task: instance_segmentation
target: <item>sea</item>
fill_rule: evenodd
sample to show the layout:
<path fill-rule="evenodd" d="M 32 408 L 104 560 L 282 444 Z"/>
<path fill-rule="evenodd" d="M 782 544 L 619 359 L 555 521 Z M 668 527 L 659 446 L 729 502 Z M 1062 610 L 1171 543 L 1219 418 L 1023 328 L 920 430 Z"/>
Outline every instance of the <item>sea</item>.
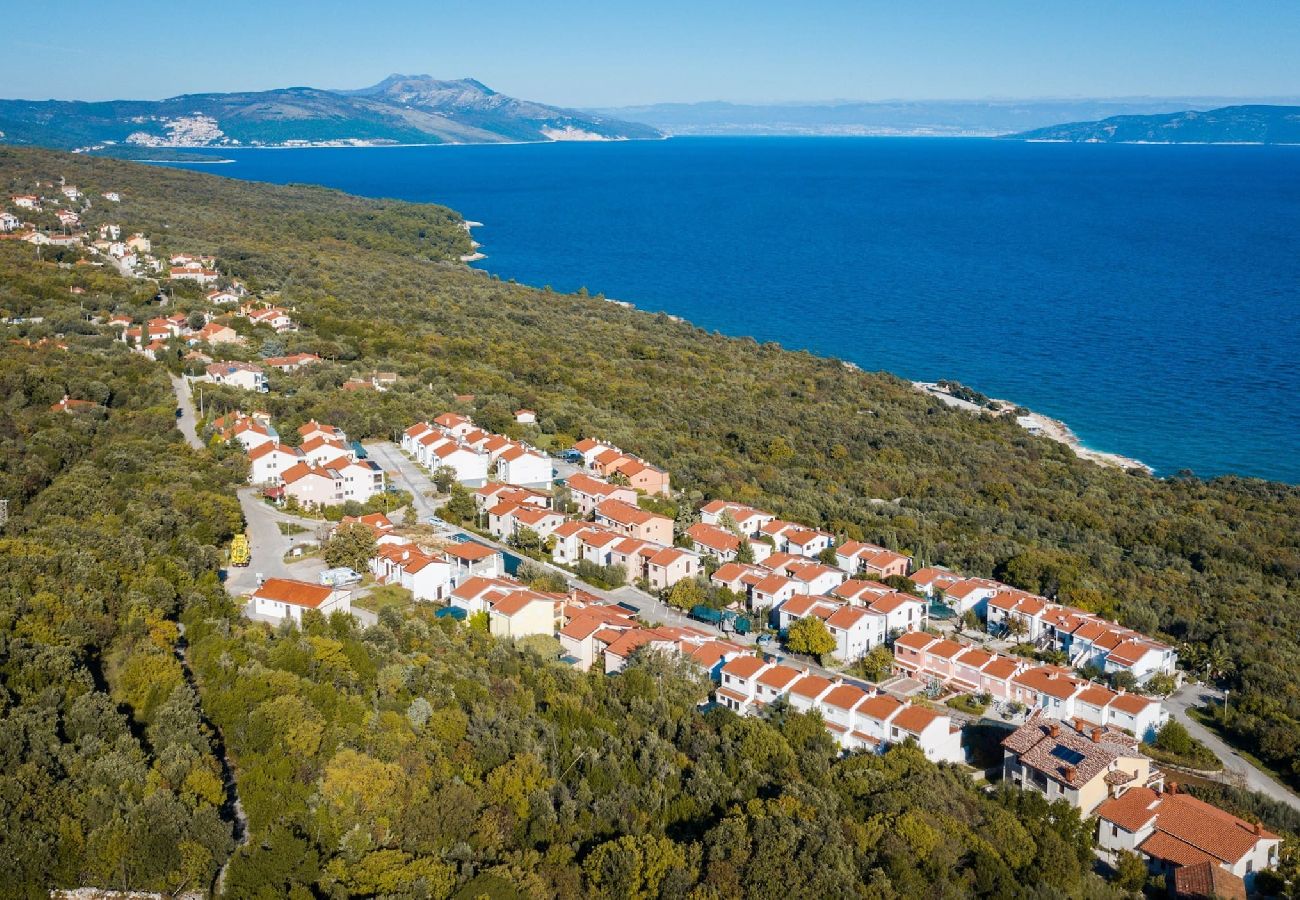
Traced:
<path fill-rule="evenodd" d="M 315 183 L 362 195 L 444 203 L 481 225 L 472 231 L 486 257 L 475 264 L 503 278 L 568 292 L 583 288 L 649 311 L 666 311 L 708 329 L 835 357 L 918 381 L 951 379 L 1066 422 L 1086 446 L 1139 459 L 1164 476 L 1187 470 L 1206 477 L 1230 473 L 1300 484 L 1300 147 L 1030 143 L 988 139 L 727 137 L 635 142 L 406 147 L 220 150 L 227 164 L 188 167 L 255 181 Z"/>

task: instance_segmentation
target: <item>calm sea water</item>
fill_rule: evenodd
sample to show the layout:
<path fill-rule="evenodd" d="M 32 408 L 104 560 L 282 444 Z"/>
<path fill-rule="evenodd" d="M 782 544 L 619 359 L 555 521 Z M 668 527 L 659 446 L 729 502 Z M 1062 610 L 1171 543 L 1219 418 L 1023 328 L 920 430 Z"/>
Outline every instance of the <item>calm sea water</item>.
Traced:
<path fill-rule="evenodd" d="M 601 144 L 239 151 L 231 164 L 196 168 L 242 179 L 323 184 L 366 195 L 445 203 L 485 226 L 474 231 L 488 257 L 478 265 L 502 276 L 567 291 L 582 287 L 650 309 L 678 314 L 706 328 L 835 356 L 918 380 L 950 378 L 1065 420 L 1088 446 L 1140 458 L 1161 472 L 1238 473 L 1300 483 L 1300 148 L 1030 144 L 984 140 L 728 138 Z"/>

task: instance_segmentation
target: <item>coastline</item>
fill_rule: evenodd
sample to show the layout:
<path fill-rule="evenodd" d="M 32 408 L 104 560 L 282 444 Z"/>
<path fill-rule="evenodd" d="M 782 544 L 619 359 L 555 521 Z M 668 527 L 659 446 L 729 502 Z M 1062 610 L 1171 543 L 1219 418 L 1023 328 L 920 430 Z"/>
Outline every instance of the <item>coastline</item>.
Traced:
<path fill-rule="evenodd" d="M 919 391 L 952 407 L 976 414 L 994 417 L 1014 417 L 1015 423 L 1031 434 L 1044 437 L 1067 446 L 1079 458 L 1107 467 L 1125 470 L 1140 469 L 1150 474 L 1155 475 L 1154 468 L 1139 460 L 1119 454 L 1096 450 L 1086 446 L 1064 422 L 1030 410 L 1004 399 L 988 398 L 988 405 L 981 405 L 956 396 L 936 382 L 912 381 L 911 385 Z"/>

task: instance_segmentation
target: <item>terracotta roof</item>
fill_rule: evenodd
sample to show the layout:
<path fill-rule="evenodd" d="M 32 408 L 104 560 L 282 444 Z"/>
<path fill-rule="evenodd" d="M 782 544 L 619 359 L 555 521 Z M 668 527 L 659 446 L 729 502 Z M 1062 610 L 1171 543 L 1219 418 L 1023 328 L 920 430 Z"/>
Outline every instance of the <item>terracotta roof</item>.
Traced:
<path fill-rule="evenodd" d="M 1208 862 L 1217 865 L 1218 861 L 1213 856 L 1162 831 L 1156 830 L 1139 845 L 1138 849 L 1156 859 L 1171 863 L 1176 866 L 1187 866 Z"/>
<path fill-rule="evenodd" d="M 687 536 L 700 545 L 716 550 L 727 552 L 735 552 L 739 548 L 741 540 L 738 536 L 724 529 L 702 523 L 695 523 L 688 528 L 686 532 Z"/>
<path fill-rule="evenodd" d="M 810 699 L 814 698 L 834 685 L 831 681 L 819 675 L 806 674 L 790 687 L 790 692 Z"/>
<path fill-rule="evenodd" d="M 936 720 L 940 714 L 927 708 L 915 705 L 909 705 L 904 709 L 892 720 L 891 725 L 895 726 L 914 734 L 919 734 Z"/>
<path fill-rule="evenodd" d="M 856 710 L 857 714 L 882 722 L 889 720 L 903 705 L 899 700 L 887 694 L 879 694 L 866 700 Z"/>
<path fill-rule="evenodd" d="M 912 631 L 898 636 L 895 640 L 895 647 L 900 645 L 908 649 L 919 651 L 925 650 L 928 646 L 939 641 L 939 637 L 920 631 Z"/>
<path fill-rule="evenodd" d="M 488 558 L 500 552 L 494 549 L 472 541 L 464 541 L 459 543 L 448 546 L 444 549 L 446 553 L 460 559 L 471 561 L 478 561 Z"/>
<path fill-rule="evenodd" d="M 802 674 L 798 669 L 784 665 L 776 665 L 761 674 L 758 679 L 759 683 L 778 691 L 786 689 L 789 685 Z"/>
<path fill-rule="evenodd" d="M 314 609 L 329 599 L 333 592 L 331 588 L 296 580 L 277 578 L 269 578 L 253 592 L 253 597 Z"/>
<path fill-rule="evenodd" d="M 1246 900 L 1247 894 L 1244 880 L 1208 859 L 1197 863 L 1178 867 L 1173 872 L 1174 892 L 1177 897 L 1192 900 L 1216 898 L 1216 900 Z"/>
<path fill-rule="evenodd" d="M 1048 720 L 1036 713 L 1031 719 L 1002 741 L 1003 746 L 1018 755 L 1022 764 L 1073 788 L 1080 788 L 1108 769 L 1119 757 L 1137 755 L 1137 740 L 1109 729 L 1102 732 L 1101 741 L 1095 741 L 1056 721 Z"/>
<path fill-rule="evenodd" d="M 836 687 L 820 700 L 822 704 L 828 705 L 847 710 L 851 709 L 857 704 L 867 698 L 866 692 L 854 685 L 843 684 Z"/>
<path fill-rule="evenodd" d="M 609 499 L 601 502 L 595 507 L 595 511 L 598 515 L 621 524 L 634 525 L 643 525 L 655 520 L 672 521 L 667 518 L 632 505 L 619 500 Z"/>
<path fill-rule="evenodd" d="M 867 611 L 859 607 L 843 606 L 838 609 L 830 616 L 826 620 L 827 625 L 842 630 L 848 630 L 870 614 Z"/>
<path fill-rule="evenodd" d="M 514 616 L 536 602 L 555 602 L 532 591 L 521 590 L 508 594 L 492 605 L 492 612 L 509 617 Z"/>
<path fill-rule="evenodd" d="M 1157 831 L 1224 862 L 1235 864 L 1262 839 L 1277 839 L 1277 835 L 1261 827 L 1256 834 L 1256 826 L 1225 811 L 1185 793 L 1163 795 L 1157 811 Z"/>
<path fill-rule="evenodd" d="M 745 679 L 750 678 L 767 664 L 760 657 L 748 655 L 735 658 L 727 663 L 723 668 L 723 673 Z"/>
<path fill-rule="evenodd" d="M 1103 820 L 1113 823 L 1134 834 L 1155 819 L 1160 795 L 1148 788 L 1139 786 L 1128 789 L 1119 797 L 1106 800 L 1096 809 L 1096 815 Z"/>

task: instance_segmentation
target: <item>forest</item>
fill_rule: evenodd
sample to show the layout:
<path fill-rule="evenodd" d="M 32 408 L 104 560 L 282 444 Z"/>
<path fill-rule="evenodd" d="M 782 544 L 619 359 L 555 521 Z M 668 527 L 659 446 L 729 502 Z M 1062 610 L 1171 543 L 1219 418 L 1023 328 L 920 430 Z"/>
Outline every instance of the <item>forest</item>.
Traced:
<path fill-rule="evenodd" d="M 1096 895 L 1108 889 L 1088 873 L 1078 822 L 1020 797 L 985 796 L 902 748 L 882 758 L 835 760 L 798 715 L 763 723 L 692 713 L 701 685 L 648 663 L 617 679 L 575 676 L 513 649 L 412 614 L 358 635 L 342 622 L 314 622 L 301 633 L 271 633 L 235 619 L 216 582 L 217 546 L 238 520 L 220 454 L 199 464 L 169 433 L 160 367 L 148 372 L 85 319 L 91 314 L 157 315 L 151 290 L 89 267 L 35 261 L 31 246 L 0 244 L 0 314 L 46 318 L 9 327 L 9 337 L 33 341 L 61 333 L 74 351 L 6 353 L 8 378 L 42 385 L 5 394 L 6 491 L 21 501 L 3 540 L 50 541 L 43 553 L 79 555 L 96 540 L 113 566 L 42 567 L 35 582 L 11 581 L 3 596 L 6 646 L 24 636 L 38 656 L 59 633 L 18 629 L 41 581 L 62 602 L 104 607 L 96 619 L 57 608 L 38 614 L 83 629 L 37 700 L 10 684 L 33 674 L 6 667 L 4 735 L 73 702 L 51 690 L 63 676 L 107 697 L 140 767 L 158 766 L 157 704 L 121 688 L 121 648 L 173 640 L 123 598 L 141 595 L 163 622 L 183 621 L 206 715 L 229 747 L 253 832 L 226 873 L 232 897 L 347 892 L 443 896 L 476 883 L 476 892 L 699 896 L 761 895 L 800 891 L 809 896 Z M 1245 478 L 1158 478 L 1097 467 L 1009 422 L 952 411 L 898 379 L 600 301 L 511 284 L 454 263 L 469 243 L 458 216 L 444 209 L 37 151 L 0 149 L 0 182 L 9 193 L 61 176 L 89 191 L 119 190 L 124 202 L 85 217 L 147 232 L 160 252 L 213 252 L 222 269 L 292 310 L 302 330 L 275 338 L 288 352 L 315 351 L 328 362 L 293 374 L 271 373 L 272 393 L 258 398 L 284 432 L 313 416 L 360 438 L 384 435 L 449 408 L 468 412 L 483 426 L 557 448 L 595 434 L 667 468 L 687 499 L 732 498 L 974 574 L 988 575 L 1102 613 L 1175 642 L 1190 670 L 1219 678 L 1234 694 L 1226 730 L 1244 747 L 1300 783 L 1300 602 L 1300 489 Z M 0 792 L 23 796 L 9 781 L 33 760 L 51 790 L 75 740 L 49 722 L 43 743 L 13 738 Z M 87 821 L 79 844 L 36 830 L 23 854 L 25 878 L 57 870 L 62 884 L 92 855 Z M 201 489 L 220 495 L 202 503 L 163 503 L 173 555 L 139 553 L 155 524 L 129 497 Z M 205 852 L 131 884 L 169 885 L 219 858 L 229 832 L 188 837 Z M 388 393 L 341 390 L 348 376 L 379 369 L 400 375 Z M 61 384 L 107 408 L 49 418 Z M 170 302 L 181 311 L 203 307 L 198 289 L 174 288 Z M 148 569 L 164 568 L 172 593 L 136 586 Z M 51 532 L 61 502 L 93 513 Z M 218 388 L 206 396 L 215 412 L 245 399 Z M 196 758 L 216 758 L 200 718 Z M 539 411 L 536 427 L 512 421 L 519 405 Z M 126 448 L 158 435 L 148 456 Z"/>

